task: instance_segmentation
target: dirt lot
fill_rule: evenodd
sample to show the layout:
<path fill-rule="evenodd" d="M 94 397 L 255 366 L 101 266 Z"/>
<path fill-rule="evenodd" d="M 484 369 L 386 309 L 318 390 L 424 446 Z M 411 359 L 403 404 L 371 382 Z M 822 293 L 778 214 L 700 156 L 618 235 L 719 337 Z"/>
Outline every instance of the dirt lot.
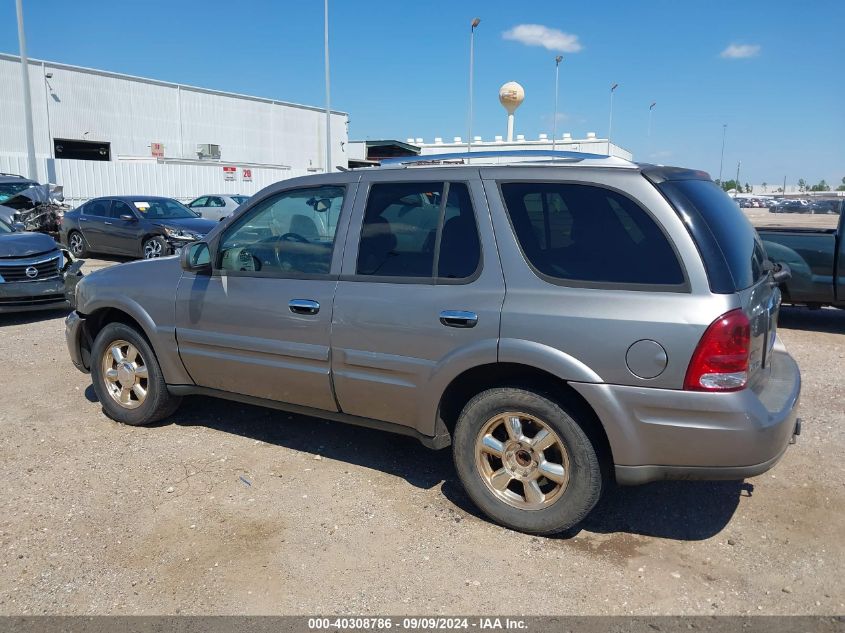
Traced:
<path fill-rule="evenodd" d="M 842 457 L 845 444 L 845 311 L 784 309 L 780 333 L 804 370 L 803 436 L 772 472 L 744 482 L 672 482 L 612 491 L 579 533 L 559 538 L 533 538 L 495 526 L 478 517 L 457 482 L 448 451 L 431 452 L 408 438 L 211 399 L 189 398 L 172 421 L 150 428 L 124 427 L 104 417 L 86 376 L 72 368 L 63 342 L 63 314 L 0 316 L 0 614 L 308 614 L 312 613 L 453 614 L 833 614 L 845 612 L 845 470 Z M 85 270 L 107 264 L 91 261 Z"/>

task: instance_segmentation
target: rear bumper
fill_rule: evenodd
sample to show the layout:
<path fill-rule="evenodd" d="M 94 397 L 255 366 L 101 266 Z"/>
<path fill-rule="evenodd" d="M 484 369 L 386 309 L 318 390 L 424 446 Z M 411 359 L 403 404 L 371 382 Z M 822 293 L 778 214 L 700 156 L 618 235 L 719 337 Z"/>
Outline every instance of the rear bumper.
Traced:
<path fill-rule="evenodd" d="M 0 283 L 0 313 L 21 312 L 38 310 L 65 309 L 70 307 L 65 295 L 66 283 L 63 278 L 50 279 L 52 280 L 40 281 L 12 282 Z"/>
<path fill-rule="evenodd" d="M 664 479 L 738 479 L 758 475 L 774 466 L 799 430 L 798 415 L 801 383 L 798 365 L 779 342 L 773 350 L 771 374 L 763 389 L 716 394 L 636 387 L 571 383 L 593 407 L 604 425 L 613 453 L 617 482 L 626 486 Z"/>

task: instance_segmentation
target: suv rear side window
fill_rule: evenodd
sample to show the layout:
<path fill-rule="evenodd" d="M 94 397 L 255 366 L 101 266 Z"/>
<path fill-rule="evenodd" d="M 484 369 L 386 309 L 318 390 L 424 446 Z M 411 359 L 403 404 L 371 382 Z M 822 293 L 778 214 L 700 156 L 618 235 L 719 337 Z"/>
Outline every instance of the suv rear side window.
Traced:
<path fill-rule="evenodd" d="M 467 185 L 463 183 L 415 182 L 373 184 L 370 188 L 361 235 L 357 265 L 357 275 L 417 278 L 463 279 L 474 275 L 480 261 L 480 243 Z"/>
<path fill-rule="evenodd" d="M 706 224 L 725 260 L 736 290 L 741 290 L 752 286 L 766 274 L 764 263 L 767 257 L 761 241 L 756 231 L 735 202 L 712 180 L 691 179 L 667 181 L 658 186 L 674 203 L 679 193 L 690 202 Z M 708 274 L 712 275 L 708 265 Z"/>
<path fill-rule="evenodd" d="M 501 188 L 506 208 L 521 248 L 531 265 L 541 274 L 555 279 L 591 283 L 599 283 L 678 286 L 685 282 L 684 274 L 671 244 L 651 216 L 630 199 L 616 192 L 598 186 L 561 183 L 526 182 L 522 183 L 502 183 Z"/>

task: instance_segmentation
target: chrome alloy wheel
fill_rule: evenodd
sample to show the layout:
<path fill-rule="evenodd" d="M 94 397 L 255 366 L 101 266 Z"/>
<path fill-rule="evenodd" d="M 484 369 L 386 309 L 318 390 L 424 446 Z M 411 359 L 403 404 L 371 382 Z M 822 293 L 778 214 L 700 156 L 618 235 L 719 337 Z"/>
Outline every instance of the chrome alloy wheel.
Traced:
<path fill-rule="evenodd" d="M 144 243 L 143 252 L 144 259 L 158 258 L 162 256 L 163 247 L 160 241 L 153 239 L 149 239 Z"/>
<path fill-rule="evenodd" d="M 82 236 L 78 233 L 74 233 L 70 236 L 69 243 L 69 248 L 73 255 L 78 256 L 83 252 L 84 248 L 84 244 Z"/>
<path fill-rule="evenodd" d="M 538 510 L 546 508 L 556 502 L 566 489 L 569 479 L 569 455 L 561 439 L 551 427 L 536 417 L 518 412 L 504 412 L 490 419 L 482 428 L 475 443 L 476 467 L 487 487 L 500 500 L 515 508 L 523 510 Z"/>
<path fill-rule="evenodd" d="M 142 405 L 147 396 L 148 382 L 148 370 L 143 358 L 136 347 L 124 340 L 115 340 L 107 347 L 102 358 L 102 371 L 104 386 L 113 400 L 121 406 L 128 409 L 134 409 Z"/>

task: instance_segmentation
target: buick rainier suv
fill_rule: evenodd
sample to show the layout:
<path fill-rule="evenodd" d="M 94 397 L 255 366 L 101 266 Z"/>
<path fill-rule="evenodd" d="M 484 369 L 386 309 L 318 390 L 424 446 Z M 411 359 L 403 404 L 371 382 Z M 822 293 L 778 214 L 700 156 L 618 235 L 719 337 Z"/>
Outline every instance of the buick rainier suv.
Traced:
<path fill-rule="evenodd" d="M 220 397 L 412 436 L 434 450 L 451 446 L 457 473 L 470 498 L 492 520 L 514 529 L 542 535 L 567 530 L 585 519 L 611 481 L 630 485 L 665 479 L 739 479 L 760 474 L 774 465 L 799 432 L 800 370 L 776 334 L 781 284 L 789 272 L 770 263 L 759 238 L 741 212 L 704 171 L 643 165 L 587 153 L 480 153 L 397 159 L 380 167 L 294 178 L 268 187 L 176 257 L 122 264 L 93 272 L 79 282 L 66 331 L 71 360 L 88 373 L 105 414 L 122 424 L 141 425 L 169 418 L 188 394 Z"/>

